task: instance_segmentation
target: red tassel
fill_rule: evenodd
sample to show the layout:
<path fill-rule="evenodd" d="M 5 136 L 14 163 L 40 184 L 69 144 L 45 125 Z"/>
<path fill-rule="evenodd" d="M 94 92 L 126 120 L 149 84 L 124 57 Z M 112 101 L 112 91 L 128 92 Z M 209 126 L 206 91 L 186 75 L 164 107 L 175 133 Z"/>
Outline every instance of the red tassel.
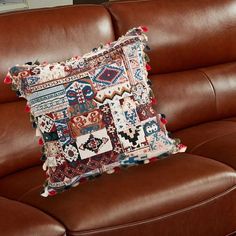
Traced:
<path fill-rule="evenodd" d="M 28 104 L 26 104 L 25 108 L 25 112 L 29 113 L 30 112 L 30 108 Z"/>
<path fill-rule="evenodd" d="M 149 71 L 152 69 L 150 65 L 148 64 L 146 64 L 146 70 Z"/>
<path fill-rule="evenodd" d="M 158 160 L 157 157 L 154 157 L 149 159 L 150 163 L 155 162 Z"/>
<path fill-rule="evenodd" d="M 4 83 L 7 84 L 11 84 L 12 82 L 12 80 L 10 76 L 8 75 L 7 75 L 4 80 Z"/>
<path fill-rule="evenodd" d="M 168 123 L 167 119 L 163 118 L 161 118 L 161 122 L 165 125 Z"/>
<path fill-rule="evenodd" d="M 41 137 L 38 141 L 38 143 L 41 147 L 44 143 L 42 138 Z"/>
<path fill-rule="evenodd" d="M 141 26 L 142 31 L 144 32 L 148 32 L 148 30 L 147 26 Z"/>
<path fill-rule="evenodd" d="M 56 191 L 52 189 L 53 190 L 50 190 L 48 191 L 50 196 L 54 196 L 58 193 Z"/>
<path fill-rule="evenodd" d="M 152 98 L 151 101 L 152 105 L 156 105 L 157 103 L 157 99 L 156 98 Z"/>
<path fill-rule="evenodd" d="M 115 173 L 121 172 L 119 171 L 121 170 L 120 167 L 114 167 L 114 169 Z"/>
<path fill-rule="evenodd" d="M 86 183 L 87 182 L 87 178 L 86 177 L 82 177 L 79 181 L 80 184 Z"/>

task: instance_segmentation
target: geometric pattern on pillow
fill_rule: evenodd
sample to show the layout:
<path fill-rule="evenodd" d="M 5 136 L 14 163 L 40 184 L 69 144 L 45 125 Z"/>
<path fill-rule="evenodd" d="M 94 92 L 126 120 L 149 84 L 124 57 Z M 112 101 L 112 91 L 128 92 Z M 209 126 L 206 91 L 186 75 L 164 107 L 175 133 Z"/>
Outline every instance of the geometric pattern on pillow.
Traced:
<path fill-rule="evenodd" d="M 104 172 L 110 173 L 120 166 L 127 166 L 142 163 L 148 163 L 150 159 L 156 157 L 160 158 L 169 154 L 184 151 L 185 147 L 169 137 L 166 130 L 162 115 L 157 114 L 152 104 L 153 94 L 149 86 L 146 57 L 144 50 L 146 46 L 147 38 L 140 26 L 131 30 L 114 42 L 98 48 L 80 58 L 76 57 L 63 62 L 49 64 L 16 66 L 11 68 L 8 75 L 12 80 L 12 85 L 19 95 L 25 98 L 30 109 L 31 115 L 38 134 L 43 145 L 43 156 L 45 160 L 43 167 L 48 176 L 42 196 L 53 195 L 78 184 L 86 179 L 94 178 Z"/>

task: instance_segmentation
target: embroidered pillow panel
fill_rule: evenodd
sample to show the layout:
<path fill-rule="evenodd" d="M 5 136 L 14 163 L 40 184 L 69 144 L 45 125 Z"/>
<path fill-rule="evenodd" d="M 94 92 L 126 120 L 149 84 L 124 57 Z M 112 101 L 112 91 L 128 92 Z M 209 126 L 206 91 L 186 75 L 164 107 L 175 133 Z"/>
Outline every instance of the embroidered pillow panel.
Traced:
<path fill-rule="evenodd" d="M 81 57 L 72 58 L 64 62 L 50 64 L 15 66 L 10 69 L 9 74 L 12 80 L 12 85 L 19 95 L 27 99 L 34 123 L 37 128 L 37 134 L 42 138 L 43 150 L 45 161 L 43 167 L 48 176 L 42 196 L 53 195 L 70 187 L 78 185 L 82 180 L 99 175 L 104 172 L 113 172 L 116 167 L 149 162 L 150 158 L 157 157 L 161 158 L 167 154 L 183 151 L 183 147 L 174 140 L 169 138 L 165 126 L 162 121 L 162 115 L 156 113 L 152 105 L 153 94 L 147 78 L 146 61 L 144 50 L 146 46 L 147 38 L 140 27 L 129 31 L 117 41 L 101 47 Z"/>

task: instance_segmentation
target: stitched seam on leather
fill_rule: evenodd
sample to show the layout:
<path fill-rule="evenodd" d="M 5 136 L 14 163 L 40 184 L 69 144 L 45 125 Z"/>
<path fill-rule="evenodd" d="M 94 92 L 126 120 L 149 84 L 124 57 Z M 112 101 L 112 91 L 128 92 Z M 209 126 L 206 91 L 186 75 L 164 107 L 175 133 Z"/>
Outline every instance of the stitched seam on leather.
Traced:
<path fill-rule="evenodd" d="M 232 134 L 236 133 L 235 131 L 233 132 L 232 132 L 222 135 L 216 136 L 218 137 L 211 138 L 207 140 L 202 142 L 191 149 L 190 150 L 189 152 L 192 153 L 194 151 L 196 151 L 196 149 L 205 144 L 213 141 L 219 138 L 221 138 Z"/>
<path fill-rule="evenodd" d="M 199 71 L 207 80 L 212 88 L 213 92 L 214 92 L 215 102 L 215 107 L 217 115 L 218 116 L 217 101 L 216 95 L 216 91 L 214 86 L 210 78 L 206 72 L 201 69 L 197 69 L 197 71 Z"/>
<path fill-rule="evenodd" d="M 194 205 L 189 207 L 184 208 L 161 216 L 155 217 L 148 219 L 138 221 L 130 223 L 119 225 L 109 227 L 99 228 L 98 229 L 81 231 L 80 232 L 72 231 L 67 230 L 67 231 L 70 235 L 81 236 L 86 235 L 99 233 L 116 230 L 122 229 L 124 228 L 138 226 L 143 224 L 150 223 L 155 221 L 159 221 L 172 216 L 186 212 L 199 207 L 203 206 L 228 194 L 235 190 L 236 190 L 236 186 L 234 186 L 230 188 L 221 193 L 210 198 Z"/>

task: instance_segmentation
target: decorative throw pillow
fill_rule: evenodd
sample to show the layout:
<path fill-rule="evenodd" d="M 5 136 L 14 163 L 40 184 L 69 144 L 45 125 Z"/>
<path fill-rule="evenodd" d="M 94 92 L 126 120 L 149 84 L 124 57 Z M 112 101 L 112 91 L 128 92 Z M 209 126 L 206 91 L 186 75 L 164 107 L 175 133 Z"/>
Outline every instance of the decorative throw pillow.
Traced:
<path fill-rule="evenodd" d="M 165 126 L 166 121 L 164 116 L 156 113 L 152 105 L 156 101 L 149 86 L 150 82 L 147 78 L 147 72 L 150 68 L 146 61 L 147 57 L 144 51 L 146 46 L 147 38 L 144 33 L 145 27 L 139 27 L 130 30 L 123 36 L 116 41 L 98 48 L 80 58 L 72 58 L 64 62 L 50 64 L 14 66 L 10 70 L 4 82 L 12 84 L 13 89 L 17 91 L 18 95 L 28 100 L 26 110 L 30 111 L 32 120 L 38 136 L 40 136 L 39 142 L 43 147 L 43 157 L 45 161 L 43 167 L 48 176 L 42 196 L 53 195 L 81 182 L 106 172 L 111 173 L 116 167 L 132 165 L 142 163 L 148 163 L 151 158 L 163 156 L 185 150 L 185 147 L 174 140 L 169 138 Z"/>

